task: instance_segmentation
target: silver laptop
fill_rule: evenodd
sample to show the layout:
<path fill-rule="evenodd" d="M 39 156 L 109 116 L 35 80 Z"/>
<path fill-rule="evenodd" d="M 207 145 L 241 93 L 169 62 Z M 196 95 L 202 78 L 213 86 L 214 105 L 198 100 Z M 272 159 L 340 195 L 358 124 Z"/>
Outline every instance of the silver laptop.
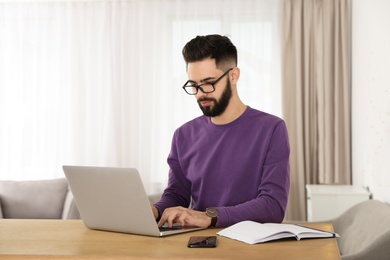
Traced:
<path fill-rule="evenodd" d="M 63 170 L 67 179 L 80 213 L 82 219 L 86 227 L 92 229 L 135 234 L 151 236 L 163 236 L 198 230 L 203 228 L 166 227 L 159 228 L 157 224 L 150 206 L 150 203 L 137 169 L 130 168 L 90 167 L 88 166 L 63 166 Z"/>

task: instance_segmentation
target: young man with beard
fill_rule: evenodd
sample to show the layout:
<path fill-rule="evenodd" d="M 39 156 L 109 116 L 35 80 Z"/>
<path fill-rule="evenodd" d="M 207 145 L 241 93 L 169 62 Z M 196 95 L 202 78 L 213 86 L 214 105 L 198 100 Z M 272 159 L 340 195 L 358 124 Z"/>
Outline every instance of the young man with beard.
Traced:
<path fill-rule="evenodd" d="M 188 80 L 182 88 L 190 95 L 194 95 L 204 115 L 187 122 L 175 131 L 168 160 L 170 168 L 168 185 L 159 201 L 151 206 L 160 227 L 167 222 L 169 226 L 178 223 L 183 226 L 216 227 L 225 227 L 247 219 L 258 222 L 281 222 L 284 218 L 289 189 L 289 144 L 287 131 L 284 121 L 277 117 L 251 108 L 240 100 L 237 90 L 237 83 L 241 72 L 237 65 L 237 49 L 227 37 L 218 35 L 207 35 L 194 38 L 184 46 L 182 53 L 187 66 Z"/>

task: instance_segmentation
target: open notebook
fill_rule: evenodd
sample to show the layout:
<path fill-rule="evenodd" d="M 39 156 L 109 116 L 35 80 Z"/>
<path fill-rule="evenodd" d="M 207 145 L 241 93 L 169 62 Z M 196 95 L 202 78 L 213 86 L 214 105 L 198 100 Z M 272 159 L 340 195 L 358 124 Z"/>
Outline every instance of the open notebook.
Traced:
<path fill-rule="evenodd" d="M 187 228 L 183 227 L 163 228 L 159 229 L 150 206 L 150 203 L 146 193 L 138 171 L 134 168 L 121 168 L 101 167 L 79 166 L 63 166 L 63 170 L 67 179 L 80 213 L 82 220 L 87 228 L 108 231 L 154 236 L 163 236 L 198 230 L 202 228 Z"/>
<path fill-rule="evenodd" d="M 339 235 L 335 233 L 322 230 L 315 229 L 294 224 L 265 223 L 264 224 L 251 221 L 242 221 L 224 229 L 218 232 L 217 234 L 223 236 L 250 244 L 253 244 L 266 242 L 280 239 L 293 238 L 298 240 L 308 238 L 326 238 L 339 237 Z"/>

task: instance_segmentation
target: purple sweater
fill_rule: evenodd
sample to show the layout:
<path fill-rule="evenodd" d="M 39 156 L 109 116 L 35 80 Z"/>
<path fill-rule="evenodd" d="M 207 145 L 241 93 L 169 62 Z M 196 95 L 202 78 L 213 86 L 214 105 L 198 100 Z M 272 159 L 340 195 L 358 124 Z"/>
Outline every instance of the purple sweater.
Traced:
<path fill-rule="evenodd" d="M 228 124 L 222 125 L 216 125 L 211 122 L 209 117 L 201 116 L 185 124 L 176 130 L 173 137 L 171 149 L 168 159 L 168 163 L 170 167 L 168 186 L 165 190 L 161 199 L 155 205 L 161 214 L 166 208 L 177 206 L 190 207 L 196 210 L 203 211 L 208 207 L 216 207 L 219 213 L 217 227 L 225 227 L 244 220 L 251 220 L 262 223 L 269 222 L 281 222 L 285 214 L 289 190 L 289 144 L 287 130 L 283 120 L 275 116 L 248 107 L 238 119 Z"/>

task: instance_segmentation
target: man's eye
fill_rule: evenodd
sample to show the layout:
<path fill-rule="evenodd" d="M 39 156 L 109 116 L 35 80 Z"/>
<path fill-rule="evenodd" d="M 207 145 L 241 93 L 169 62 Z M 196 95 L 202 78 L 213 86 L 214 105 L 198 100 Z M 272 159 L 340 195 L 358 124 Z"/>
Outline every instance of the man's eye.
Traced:
<path fill-rule="evenodd" d="M 188 82 L 186 85 L 186 87 L 196 87 L 197 86 L 196 83 Z"/>

